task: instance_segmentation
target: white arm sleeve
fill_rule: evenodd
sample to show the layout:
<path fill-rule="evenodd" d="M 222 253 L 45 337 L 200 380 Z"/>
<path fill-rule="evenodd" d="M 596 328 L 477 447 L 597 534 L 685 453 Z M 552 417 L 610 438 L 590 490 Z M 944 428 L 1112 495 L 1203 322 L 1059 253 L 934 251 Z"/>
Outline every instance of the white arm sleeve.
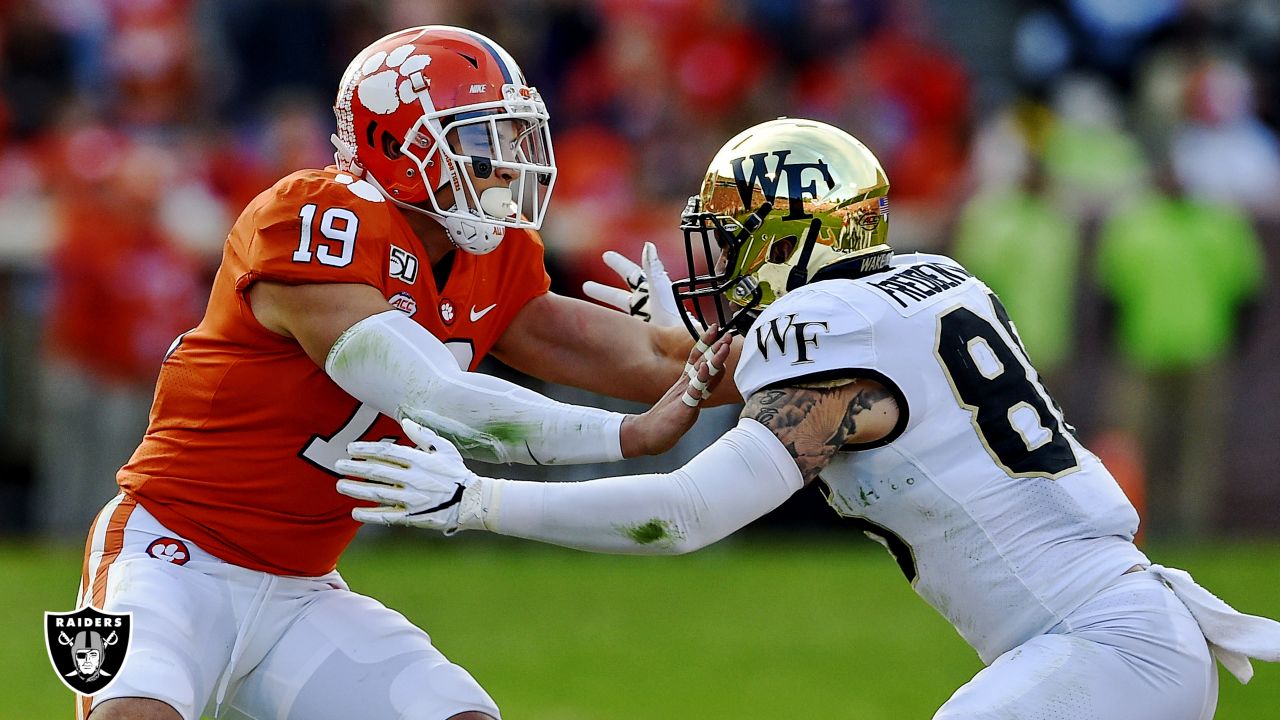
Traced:
<path fill-rule="evenodd" d="M 623 458 L 619 436 L 623 414 L 561 403 L 492 376 L 463 371 L 447 348 L 424 328 L 396 309 L 365 318 L 348 329 L 331 348 L 325 362 L 326 373 L 347 393 L 396 420 L 408 417 L 449 439 L 464 456 L 489 462 L 537 464 L 561 464 L 616 461 Z"/>
<path fill-rule="evenodd" d="M 772 432 L 753 419 L 745 419 L 681 468 L 671 473 L 614 477 L 581 482 L 550 483 L 480 479 L 474 493 L 464 497 L 460 520 L 462 527 L 484 528 L 490 531 L 589 551 L 632 554 L 679 554 L 694 551 L 723 538 L 776 507 L 804 485 L 795 460 Z"/>

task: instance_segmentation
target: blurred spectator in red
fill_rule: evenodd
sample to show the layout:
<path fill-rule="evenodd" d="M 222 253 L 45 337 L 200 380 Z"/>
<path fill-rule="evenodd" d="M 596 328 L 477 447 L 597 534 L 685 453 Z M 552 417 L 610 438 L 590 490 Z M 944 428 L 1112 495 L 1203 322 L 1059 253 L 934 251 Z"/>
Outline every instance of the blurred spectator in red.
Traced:
<path fill-rule="evenodd" d="M 154 380 L 165 351 L 177 336 L 199 321 L 208 293 L 202 261 L 173 241 L 161 228 L 156 214 L 179 175 L 174 156 L 160 145 L 132 144 L 118 134 L 99 127 L 83 127 L 70 132 L 61 147 L 65 172 L 58 178 L 60 221 L 50 262 L 51 285 L 40 393 L 40 436 L 37 453 L 36 528 L 49 533 L 72 532 L 91 521 L 97 506 L 115 493 L 113 478 L 146 426 Z"/>
<path fill-rule="evenodd" d="M 869 145 L 889 170 L 894 189 L 895 243 L 904 249 L 938 245 L 946 217 L 944 207 L 961 199 L 969 130 L 970 92 L 968 76 L 956 56 L 931 39 L 925 10 L 916 3 L 908 2 L 891 6 L 888 19 L 875 33 L 838 55 L 816 54 L 799 74 L 793 106 L 799 115 L 824 120 L 851 131 Z"/>
<path fill-rule="evenodd" d="M 964 166 L 969 113 L 968 78 L 958 60 L 939 46 L 901 30 L 890 30 L 873 38 L 861 48 L 858 71 L 871 81 L 871 103 L 883 102 L 898 109 L 900 124 L 891 131 L 886 127 L 881 128 L 880 137 L 901 133 L 899 142 L 885 148 L 890 154 L 887 163 L 892 167 L 895 201 L 912 200 L 939 202 L 956 199 L 958 182 Z"/>
<path fill-rule="evenodd" d="M 192 3 L 188 0 L 108 0 L 111 29 L 106 49 L 106 57 L 118 94 L 114 104 L 118 117 L 127 123 L 151 125 L 198 120 L 200 107 L 195 102 L 195 45 L 192 41 L 194 28 L 191 21 Z"/>
<path fill-rule="evenodd" d="M 555 208 L 543 230 L 550 269 L 555 280 L 566 293 L 579 294 L 582 282 L 592 280 L 604 283 L 614 283 L 617 276 L 605 267 L 599 256 L 606 250 L 615 250 L 629 257 L 638 257 L 645 242 L 655 242 L 663 258 L 674 263 L 672 272 L 681 273 L 679 259 L 683 254 L 682 237 L 678 229 L 680 203 L 655 201 L 638 192 L 637 155 L 635 148 L 616 133 L 603 126 L 579 126 L 557 135 L 555 148 L 559 173 L 555 190 Z M 700 172 L 684 180 L 694 193 L 701 179 Z"/>
<path fill-rule="evenodd" d="M 206 163 L 212 187 L 224 200 L 228 208 L 243 208 L 258 194 L 272 186 L 276 181 L 300 168 L 324 167 L 333 163 L 333 148 L 328 139 L 332 129 L 332 114 L 318 112 L 313 104 L 300 97 L 283 96 L 278 98 L 261 123 L 248 125 L 247 130 L 237 133 L 228 128 L 210 129 L 202 139 L 199 151 Z M 220 240 L 230 226 L 229 221 L 220 234 Z"/>
<path fill-rule="evenodd" d="M 555 138 L 556 159 L 559 172 L 554 190 L 554 211 L 550 213 L 544 233 L 548 255 L 553 255 L 558 264 L 567 265 L 594 264 L 601 249 L 610 249 L 618 220 L 635 203 L 637 162 L 635 149 L 616 132 L 605 126 L 593 124 L 580 126 L 558 133 Z"/>

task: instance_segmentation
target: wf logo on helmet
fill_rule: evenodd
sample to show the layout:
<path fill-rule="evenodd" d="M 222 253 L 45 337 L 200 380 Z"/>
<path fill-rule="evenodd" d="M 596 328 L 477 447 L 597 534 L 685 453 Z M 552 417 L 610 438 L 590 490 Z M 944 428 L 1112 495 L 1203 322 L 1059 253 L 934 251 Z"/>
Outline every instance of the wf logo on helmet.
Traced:
<path fill-rule="evenodd" d="M 813 178 L 804 184 L 804 171 L 813 170 L 820 173 L 828 188 L 836 187 L 828 165 L 822 158 L 812 163 L 787 163 L 791 150 L 781 150 L 770 153 L 775 159 L 774 169 L 770 170 L 766 161 L 769 153 L 756 153 L 749 156 L 736 158 L 731 161 L 736 186 L 745 208 L 757 208 L 766 200 L 777 205 L 779 183 L 784 175 L 788 178 L 785 197 L 790 198 L 788 214 L 782 219 L 794 220 L 812 217 L 806 212 L 802 198 L 807 193 L 811 199 L 818 197 L 817 179 Z M 752 160 L 749 177 L 744 170 L 744 164 L 747 159 Z M 762 198 L 753 197 L 757 188 L 764 194 Z"/>
<path fill-rule="evenodd" d="M 89 606 L 73 612 L 63 613 L 45 612 L 45 634 L 46 646 L 52 666 L 64 684 L 73 691 L 82 695 L 92 695 L 105 689 L 112 683 L 127 659 L 133 613 L 108 613 Z"/>

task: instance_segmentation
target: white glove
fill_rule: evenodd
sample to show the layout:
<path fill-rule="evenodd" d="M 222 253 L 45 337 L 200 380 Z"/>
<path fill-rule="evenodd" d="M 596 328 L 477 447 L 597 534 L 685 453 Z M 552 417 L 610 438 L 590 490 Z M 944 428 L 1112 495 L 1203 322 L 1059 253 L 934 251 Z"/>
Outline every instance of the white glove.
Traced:
<path fill-rule="evenodd" d="M 465 466 L 461 456 L 453 445 L 429 429 L 405 418 L 401 423 L 403 430 L 418 447 L 410 447 L 387 441 L 350 443 L 347 449 L 351 459 L 340 459 L 334 464 L 339 473 L 359 479 L 342 479 L 337 482 L 337 491 L 352 498 L 378 503 L 379 507 L 360 507 L 352 509 L 352 517 L 359 522 L 378 525 L 397 525 L 427 528 L 451 533 L 470 527 L 483 527 L 475 513 L 462 512 L 464 504 L 478 507 L 479 477 Z"/>
<path fill-rule="evenodd" d="M 583 293 L 603 304 L 608 305 L 659 326 L 683 326 L 678 305 L 671 285 L 671 280 L 660 259 L 653 243 L 645 242 L 639 265 L 615 251 L 607 251 L 601 256 L 605 263 L 622 278 L 628 290 L 591 281 L 583 283 Z"/>

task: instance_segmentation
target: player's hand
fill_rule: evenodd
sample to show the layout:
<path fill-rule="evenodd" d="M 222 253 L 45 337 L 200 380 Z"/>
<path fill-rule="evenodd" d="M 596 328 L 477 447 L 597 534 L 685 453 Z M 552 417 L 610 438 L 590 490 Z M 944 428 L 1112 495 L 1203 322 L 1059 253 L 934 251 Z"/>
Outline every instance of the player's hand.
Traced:
<path fill-rule="evenodd" d="M 719 329 L 714 323 L 703 334 L 690 353 L 684 370 L 679 378 L 656 404 L 643 414 L 627 416 L 622 423 L 620 436 L 624 457 L 659 454 L 671 448 L 696 421 L 702 403 L 725 377 L 724 370 L 731 346 L 732 334 L 726 333 L 718 339 Z"/>
<path fill-rule="evenodd" d="M 464 494 L 477 492 L 480 478 L 465 466 L 461 456 L 452 444 L 432 431 L 406 418 L 400 423 L 406 434 L 419 447 L 410 447 L 390 442 L 353 442 L 348 445 L 349 459 L 338 459 L 335 468 L 351 478 L 337 481 L 337 492 L 356 499 L 377 503 L 377 507 L 357 507 L 352 510 L 352 518 L 367 524 L 422 527 L 451 533 L 469 527 L 460 511 L 464 504 Z"/>
<path fill-rule="evenodd" d="M 588 281 L 583 284 L 583 290 L 586 295 L 601 303 L 621 310 L 655 325 L 667 327 L 683 327 L 678 304 L 671 286 L 671 280 L 652 242 L 646 242 L 643 248 L 639 265 L 616 251 L 605 251 L 601 257 L 609 267 L 620 276 L 627 289 L 605 285 L 594 281 Z"/>

